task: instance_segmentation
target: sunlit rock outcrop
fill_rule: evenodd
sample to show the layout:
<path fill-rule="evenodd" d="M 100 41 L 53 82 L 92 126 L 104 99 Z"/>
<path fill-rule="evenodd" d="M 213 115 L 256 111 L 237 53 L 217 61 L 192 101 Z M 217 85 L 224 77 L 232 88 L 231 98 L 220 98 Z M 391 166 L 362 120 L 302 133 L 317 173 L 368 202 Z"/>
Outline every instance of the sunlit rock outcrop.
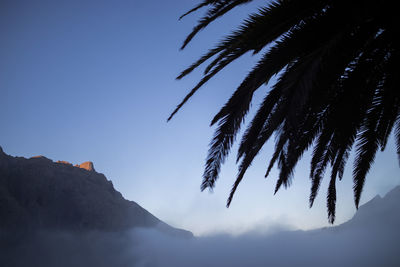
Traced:
<path fill-rule="evenodd" d="M 90 171 L 95 171 L 94 166 L 92 162 L 88 161 L 89 162 L 85 162 L 79 165 L 74 165 L 77 167 Z"/>

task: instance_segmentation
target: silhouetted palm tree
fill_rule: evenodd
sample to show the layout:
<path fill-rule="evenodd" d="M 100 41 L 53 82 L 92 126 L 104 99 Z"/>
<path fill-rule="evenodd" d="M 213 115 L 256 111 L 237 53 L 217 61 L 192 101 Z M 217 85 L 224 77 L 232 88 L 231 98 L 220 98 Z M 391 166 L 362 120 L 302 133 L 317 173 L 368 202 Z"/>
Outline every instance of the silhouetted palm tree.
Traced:
<path fill-rule="evenodd" d="M 241 140 L 237 158 L 240 162 L 238 174 L 227 202 L 229 207 L 236 189 L 254 158 L 273 133 L 277 134 L 274 153 L 266 171 L 266 177 L 276 162 L 280 171 L 275 192 L 282 186 L 289 187 L 296 164 L 307 149 L 313 147 L 310 177 L 312 181 L 310 200 L 312 206 L 326 168 L 330 164 L 332 168 L 327 196 L 328 219 L 333 224 L 335 217 L 336 191 L 335 186 L 337 177 L 342 178 L 345 165 L 352 147 L 356 142 L 356 155 L 353 172 L 355 205 L 358 207 L 363 185 L 378 148 L 384 149 L 391 131 L 394 126 L 397 152 L 400 156 L 400 95 L 398 67 L 399 57 L 399 28 L 396 19 L 398 12 L 394 5 L 395 1 L 345 0 L 283 0 L 272 2 L 248 17 L 238 29 L 226 37 L 212 49 L 179 75 L 176 79 L 181 79 L 210 58 L 216 56 L 206 67 L 203 77 L 171 114 L 170 119 L 201 86 L 226 66 L 247 52 L 258 53 L 264 49 L 265 53 L 222 108 L 212 120 L 211 125 L 218 123 L 218 127 L 210 145 L 201 189 L 213 188 L 222 164 L 226 157 L 249 109 L 253 93 L 278 73 L 279 78 L 267 94 Z M 200 30 L 235 7 L 252 0 L 205 0 L 182 17 L 202 7 L 209 7 L 206 15 L 202 17 L 182 45 L 182 50 Z"/>

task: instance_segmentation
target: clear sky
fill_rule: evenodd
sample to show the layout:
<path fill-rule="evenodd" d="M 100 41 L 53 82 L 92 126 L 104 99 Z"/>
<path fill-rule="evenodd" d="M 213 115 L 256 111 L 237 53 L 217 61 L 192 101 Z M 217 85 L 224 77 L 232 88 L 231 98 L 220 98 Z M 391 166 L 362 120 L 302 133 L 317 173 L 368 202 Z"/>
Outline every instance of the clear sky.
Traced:
<path fill-rule="evenodd" d="M 199 91 L 170 123 L 165 122 L 168 115 L 200 77 L 201 69 L 180 82 L 174 79 L 180 72 L 239 23 L 243 17 L 265 1 L 259 1 L 236 10 L 200 33 L 184 51 L 178 51 L 181 44 L 203 10 L 178 22 L 179 16 L 196 4 L 198 0 L 151 1 L 147 0 L 69 0 L 61 1 L 47 0 L 1 0 L 0 5 L 0 145 L 8 155 L 29 157 L 42 154 L 53 160 L 66 160 L 74 164 L 92 160 L 97 171 L 104 173 L 127 199 L 133 200 L 169 224 L 190 230 L 199 235 L 220 232 L 238 233 L 256 229 L 263 231 L 283 225 L 295 228 L 308 229 L 327 225 L 325 202 L 327 184 L 325 179 L 313 209 L 307 208 L 310 188 L 308 155 L 298 164 L 292 186 L 273 195 L 276 173 L 276 168 L 267 180 L 263 178 L 267 161 L 272 154 L 273 143 L 267 143 L 245 177 L 229 209 L 225 208 L 226 199 L 236 174 L 235 149 L 224 166 L 214 192 L 200 192 L 201 177 L 208 146 L 214 130 L 208 126 L 212 117 L 224 103 L 258 57 L 245 56 L 222 72 Z M 379 152 L 372 170 L 368 175 L 361 202 L 366 202 L 377 194 L 384 194 L 400 182 L 398 161 L 392 137 L 384 153 Z M 352 192 L 351 157 L 342 181 L 338 183 L 337 224 L 351 217 L 355 211 Z M 255 95 L 254 109 L 267 90 L 266 85 Z"/>

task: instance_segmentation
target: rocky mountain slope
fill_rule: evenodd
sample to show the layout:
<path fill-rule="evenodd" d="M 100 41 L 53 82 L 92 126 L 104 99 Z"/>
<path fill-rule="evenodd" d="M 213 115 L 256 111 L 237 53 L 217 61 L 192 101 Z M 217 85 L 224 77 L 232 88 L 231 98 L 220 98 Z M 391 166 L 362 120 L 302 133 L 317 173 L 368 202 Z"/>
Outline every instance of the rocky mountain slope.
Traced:
<path fill-rule="evenodd" d="M 383 197 L 377 194 L 374 198 L 362 205 L 360 207 L 352 218 L 348 221 L 334 228 L 347 229 L 359 228 L 361 227 L 366 228 L 377 229 L 384 225 L 386 229 L 381 229 L 379 230 L 393 229 L 397 229 L 398 225 L 400 225 L 400 186 L 397 186 L 390 191 Z M 396 235 L 400 236 L 400 231 L 396 231 Z"/>
<path fill-rule="evenodd" d="M 186 237 L 191 237 L 192 233 L 187 231 L 174 228 L 163 222 L 134 202 L 124 199 L 120 193 L 114 189 L 113 184 L 102 174 L 95 171 L 93 163 L 87 162 L 74 166 L 67 162 L 62 161 L 54 162 L 46 157 L 40 156 L 28 159 L 21 157 L 13 157 L 5 154 L 0 146 L 0 229 L 10 231 L 14 229 L 18 231 L 37 229 L 72 230 L 76 231 L 85 230 L 114 231 L 121 231 L 136 227 L 153 227 L 170 234 Z"/>

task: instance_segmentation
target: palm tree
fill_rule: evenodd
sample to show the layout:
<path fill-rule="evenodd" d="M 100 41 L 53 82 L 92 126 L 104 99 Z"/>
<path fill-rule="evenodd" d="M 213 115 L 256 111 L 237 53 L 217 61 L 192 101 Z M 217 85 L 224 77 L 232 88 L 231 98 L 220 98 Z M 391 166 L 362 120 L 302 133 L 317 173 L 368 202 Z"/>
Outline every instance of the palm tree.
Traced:
<path fill-rule="evenodd" d="M 169 121 L 195 92 L 222 69 L 247 52 L 257 53 L 264 52 L 259 61 L 212 120 L 211 125 L 218 124 L 215 134 L 210 144 L 201 189 L 213 188 L 221 167 L 249 110 L 254 92 L 269 81 L 276 74 L 279 78 L 266 95 L 241 139 L 237 157 L 239 164 L 238 173 L 226 205 L 231 205 L 232 198 L 247 169 L 264 144 L 275 133 L 277 137 L 274 152 L 267 168 L 266 177 L 276 162 L 280 171 L 275 190 L 289 186 L 297 163 L 305 151 L 312 147 L 310 179 L 312 183 L 309 201 L 312 207 L 327 166 L 331 166 L 330 182 L 327 194 L 328 220 L 333 224 L 335 217 L 336 193 L 336 179 L 342 179 L 346 162 L 354 144 L 356 154 L 353 171 L 355 206 L 358 207 L 365 179 L 378 149 L 384 150 L 391 132 L 394 126 L 397 152 L 400 157 L 400 100 L 399 77 L 396 67 L 399 60 L 399 28 L 395 22 L 397 11 L 393 1 L 356 0 L 352 1 L 338 0 L 282 0 L 271 2 L 247 18 L 240 27 L 230 34 L 179 75 L 176 79 L 181 79 L 206 61 L 211 60 L 206 67 L 203 77 L 171 114 Z M 234 8 L 252 0 L 205 0 L 181 17 L 183 17 L 205 6 L 208 10 L 184 41 L 182 50 L 200 30 Z"/>

